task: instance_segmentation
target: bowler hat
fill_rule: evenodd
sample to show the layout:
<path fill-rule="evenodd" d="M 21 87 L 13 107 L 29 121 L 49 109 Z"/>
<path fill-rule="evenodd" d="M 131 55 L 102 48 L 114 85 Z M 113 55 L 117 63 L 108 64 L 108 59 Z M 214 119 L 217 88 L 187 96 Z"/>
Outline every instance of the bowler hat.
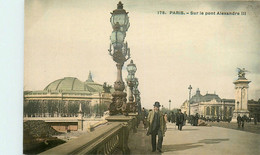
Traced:
<path fill-rule="evenodd" d="M 157 101 L 156 101 L 153 106 L 155 106 L 159 108 L 161 106 L 159 102 Z"/>

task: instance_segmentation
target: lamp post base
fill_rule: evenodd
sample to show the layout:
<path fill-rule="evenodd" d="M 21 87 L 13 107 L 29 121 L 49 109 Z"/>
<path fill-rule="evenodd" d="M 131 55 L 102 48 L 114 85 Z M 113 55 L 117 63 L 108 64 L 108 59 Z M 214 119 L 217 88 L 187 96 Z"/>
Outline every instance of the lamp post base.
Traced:
<path fill-rule="evenodd" d="M 112 102 L 109 106 L 109 109 L 110 115 L 114 115 L 121 114 L 128 115 L 128 110 L 126 102 L 127 100 L 126 98 L 127 94 L 121 91 L 115 91 L 112 95 L 113 97 Z"/>

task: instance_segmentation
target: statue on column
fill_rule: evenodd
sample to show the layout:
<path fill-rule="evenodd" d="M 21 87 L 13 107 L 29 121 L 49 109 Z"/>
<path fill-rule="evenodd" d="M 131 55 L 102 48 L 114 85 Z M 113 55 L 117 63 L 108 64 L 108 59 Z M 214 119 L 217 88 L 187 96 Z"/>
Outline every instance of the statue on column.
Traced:
<path fill-rule="evenodd" d="M 248 71 L 244 69 L 246 68 L 240 69 L 242 68 L 237 68 L 238 72 L 238 78 L 245 78 L 245 72 L 249 72 Z"/>

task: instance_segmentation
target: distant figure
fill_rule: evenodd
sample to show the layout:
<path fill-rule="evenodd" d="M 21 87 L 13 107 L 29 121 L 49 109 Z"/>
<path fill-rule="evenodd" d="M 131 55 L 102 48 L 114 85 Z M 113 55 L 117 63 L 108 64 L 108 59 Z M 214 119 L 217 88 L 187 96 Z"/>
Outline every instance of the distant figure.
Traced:
<path fill-rule="evenodd" d="M 244 115 L 241 120 L 242 126 L 242 128 L 244 128 L 244 124 L 247 119 L 247 117 L 248 116 Z"/>
<path fill-rule="evenodd" d="M 180 110 L 179 108 L 178 113 L 176 117 L 176 125 L 178 126 L 178 130 L 180 130 L 181 132 L 182 128 L 184 119 L 184 115 L 181 111 L 181 108 Z"/>
<path fill-rule="evenodd" d="M 195 117 L 194 120 L 195 118 L 194 122 L 194 126 L 198 126 L 198 121 L 199 117 L 198 113 L 196 113 Z"/>
<path fill-rule="evenodd" d="M 191 115 L 190 116 L 190 123 L 193 127 L 195 124 L 195 116 Z"/>
<path fill-rule="evenodd" d="M 152 147 L 152 152 L 155 152 L 157 147 L 157 150 L 160 152 L 162 152 L 162 148 L 163 136 L 165 135 L 166 129 L 166 120 L 163 113 L 159 110 L 160 106 L 160 104 L 159 102 L 155 102 L 153 106 L 154 106 L 154 110 L 150 111 L 148 115 L 147 121 L 149 125 L 148 124 L 149 128 L 147 134 L 147 135 L 151 135 Z M 156 135 L 158 135 L 158 144 L 156 148 L 156 145 Z"/>
<path fill-rule="evenodd" d="M 220 119 L 218 115 L 217 118 L 217 122 L 220 122 Z"/>
<path fill-rule="evenodd" d="M 254 119 L 254 124 L 257 125 L 257 118 L 255 114 Z"/>
<path fill-rule="evenodd" d="M 239 113 L 237 117 L 238 128 L 240 128 L 241 124 L 241 121 L 242 119 Z"/>
<path fill-rule="evenodd" d="M 141 118 L 144 126 L 144 129 L 147 129 L 147 125 L 146 116 L 147 116 L 145 108 L 143 107 L 141 114 Z"/>
<path fill-rule="evenodd" d="M 171 123 L 175 123 L 176 122 L 175 119 L 176 119 L 175 114 L 174 112 L 171 112 Z"/>
<path fill-rule="evenodd" d="M 171 122 L 171 113 L 167 114 L 166 112 L 168 122 Z"/>
<path fill-rule="evenodd" d="M 183 127 L 185 124 L 186 126 L 187 115 L 185 110 L 184 115 Z"/>
<path fill-rule="evenodd" d="M 229 117 L 228 122 L 229 124 L 231 122 L 232 118 L 233 117 Z"/>

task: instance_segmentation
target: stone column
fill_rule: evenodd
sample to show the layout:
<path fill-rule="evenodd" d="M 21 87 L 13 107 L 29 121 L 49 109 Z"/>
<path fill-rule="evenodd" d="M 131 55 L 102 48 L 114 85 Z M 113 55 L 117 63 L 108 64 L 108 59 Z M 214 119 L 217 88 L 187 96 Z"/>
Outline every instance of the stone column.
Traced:
<path fill-rule="evenodd" d="M 244 77 L 240 77 L 234 82 L 233 82 L 235 85 L 235 110 L 233 111 L 233 115 L 232 122 L 236 122 L 237 121 L 236 119 L 238 115 L 238 114 L 242 117 L 244 115 L 249 116 L 248 105 L 248 93 L 249 83 L 252 82 L 248 80 Z"/>

